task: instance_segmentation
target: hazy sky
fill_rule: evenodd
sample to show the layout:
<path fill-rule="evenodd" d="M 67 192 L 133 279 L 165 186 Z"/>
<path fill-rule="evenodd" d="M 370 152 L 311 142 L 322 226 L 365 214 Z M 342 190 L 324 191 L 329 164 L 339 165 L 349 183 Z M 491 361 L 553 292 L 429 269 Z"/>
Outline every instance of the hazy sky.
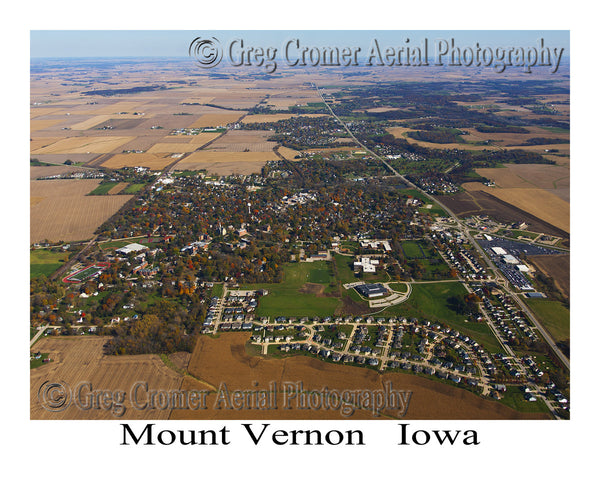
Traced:
<path fill-rule="evenodd" d="M 107 31 L 90 30 L 86 31 L 32 30 L 30 36 L 30 57 L 106 57 L 153 56 L 170 56 L 181 57 L 188 56 L 188 47 L 195 37 L 215 37 L 224 45 L 237 38 L 241 38 L 248 44 L 264 47 L 275 47 L 280 49 L 287 40 L 297 37 L 304 46 L 369 46 L 371 40 L 375 38 L 383 45 L 401 46 L 407 37 L 414 46 L 426 37 L 430 42 L 440 38 L 449 41 L 454 38 L 456 42 L 466 46 L 474 46 L 477 41 L 483 47 L 520 46 L 525 47 L 537 45 L 540 38 L 544 39 L 546 46 L 565 48 L 565 56 L 569 56 L 569 32 L 556 30 L 552 31 L 467 31 L 463 30 L 449 31 L 405 31 L 326 31 L 312 30 L 280 31 L 146 31 L 142 30 L 128 31 L 119 30 Z"/>

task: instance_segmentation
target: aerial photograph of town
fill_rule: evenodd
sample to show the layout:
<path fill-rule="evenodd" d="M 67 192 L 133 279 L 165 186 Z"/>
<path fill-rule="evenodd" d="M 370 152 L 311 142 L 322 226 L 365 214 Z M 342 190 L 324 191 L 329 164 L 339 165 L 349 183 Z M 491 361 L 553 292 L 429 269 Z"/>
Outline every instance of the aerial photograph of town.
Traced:
<path fill-rule="evenodd" d="M 62 32 L 31 31 L 29 167 L 30 203 L 30 419 L 40 420 L 558 420 L 570 419 L 570 56 L 568 31 L 497 32 L 489 39 L 484 32 L 302 31 L 179 31 L 180 56 L 162 54 L 64 57 L 48 54 L 36 56 L 34 48 Z"/>

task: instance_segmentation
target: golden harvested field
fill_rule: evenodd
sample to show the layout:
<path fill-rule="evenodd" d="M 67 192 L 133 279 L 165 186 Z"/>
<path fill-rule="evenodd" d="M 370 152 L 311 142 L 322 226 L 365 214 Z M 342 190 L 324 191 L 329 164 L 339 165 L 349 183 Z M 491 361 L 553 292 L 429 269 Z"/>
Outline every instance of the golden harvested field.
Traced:
<path fill-rule="evenodd" d="M 216 97 L 212 96 L 200 96 L 196 97 L 189 97 L 184 99 L 181 103 L 196 103 L 201 104 L 212 103 L 212 100 Z"/>
<path fill-rule="evenodd" d="M 136 409 L 132 399 L 132 389 L 136 383 L 142 381 L 148 383 L 148 390 L 159 390 L 164 391 L 180 389 L 182 376 L 165 366 L 158 355 L 116 356 L 104 356 L 102 349 L 106 339 L 101 337 L 68 338 L 60 337 L 46 337 L 37 342 L 32 350 L 48 353 L 53 361 L 30 371 L 30 418 L 45 420 L 73 419 L 78 420 L 91 420 L 130 419 L 135 420 L 168 419 L 171 409 Z M 125 395 L 124 401 L 120 402 L 126 409 L 121 417 L 113 415 L 119 409 L 85 409 L 86 394 L 91 390 L 86 385 L 80 390 L 83 394 L 77 395 L 78 388 L 83 382 L 90 382 L 94 391 L 108 390 L 112 392 L 122 391 Z M 60 382 L 68 384 L 71 402 L 65 410 L 59 412 L 49 411 L 42 407 L 38 394 L 42 385 L 46 382 Z M 142 404 L 146 398 L 143 388 L 138 396 L 138 405 Z"/>
<path fill-rule="evenodd" d="M 278 151 L 282 156 L 288 160 L 292 161 L 296 160 L 298 160 L 294 158 L 302 152 L 287 147 L 279 146 Z"/>
<path fill-rule="evenodd" d="M 59 113 L 64 112 L 64 109 L 60 108 L 44 107 L 32 107 L 30 110 L 30 118 L 33 119 L 41 116 L 58 114 Z"/>
<path fill-rule="evenodd" d="M 71 137 L 62 139 L 48 146 L 37 149 L 31 152 L 32 154 L 59 153 L 109 153 L 126 143 L 134 139 L 136 137 L 122 136 L 100 137 L 102 136 L 92 137 Z"/>
<path fill-rule="evenodd" d="M 218 132 L 200 132 L 199 134 L 190 136 L 179 136 L 175 138 L 180 138 L 182 139 L 187 138 L 191 139 L 189 143 L 194 144 L 198 146 L 203 145 L 213 140 L 222 134 Z"/>
<path fill-rule="evenodd" d="M 200 145 L 191 143 L 156 143 L 146 152 L 151 154 L 170 153 L 184 153 L 193 152 L 199 148 L 200 148 Z"/>
<path fill-rule="evenodd" d="M 276 122 L 282 120 L 286 120 L 293 117 L 308 117 L 312 118 L 328 116 L 324 114 L 308 114 L 304 115 L 290 114 L 257 114 L 255 115 L 248 115 L 243 119 L 243 123 L 251 124 L 252 123 L 267 123 Z"/>
<path fill-rule="evenodd" d="M 173 161 L 168 154 L 135 153 L 129 153 L 127 154 L 116 154 L 111 157 L 102 163 L 102 167 L 117 169 L 125 167 L 133 167 L 140 166 L 148 168 L 152 170 L 161 170 Z"/>
<path fill-rule="evenodd" d="M 30 207 L 30 242 L 34 243 L 47 239 L 51 241 L 69 241 L 84 240 L 92 237 L 96 228 L 116 212 L 127 201 L 133 196 L 129 195 L 85 196 L 99 184 L 100 180 L 91 180 L 34 180 L 30 182 L 30 194 L 37 202 Z"/>
<path fill-rule="evenodd" d="M 543 189 L 552 189 L 564 187 L 569 187 L 569 183 L 570 173 L 569 168 L 563 166 L 543 164 L 505 164 L 503 168 L 480 168 L 475 170 L 478 174 L 494 181 L 498 187 L 505 188 L 528 188 L 537 187 Z"/>
<path fill-rule="evenodd" d="M 259 131 L 235 130 L 231 130 L 207 147 L 207 151 L 243 152 L 246 150 L 250 152 L 267 152 L 272 150 L 278 144 L 275 142 L 270 142 L 266 140 L 273 134 L 271 132 Z"/>
<path fill-rule="evenodd" d="M 124 182 L 119 182 L 107 193 L 110 195 L 114 195 L 119 193 L 125 189 L 129 184 L 130 183 Z"/>
<path fill-rule="evenodd" d="M 148 118 L 148 115 L 143 116 L 128 114 L 117 115 L 113 114 L 104 114 L 102 115 L 96 115 L 88 119 L 81 122 L 75 124 L 71 126 L 71 130 L 87 130 L 96 126 L 103 123 L 110 124 L 112 120 L 119 120 L 128 119 L 143 120 Z"/>
<path fill-rule="evenodd" d="M 189 362 L 188 371 L 195 379 L 186 377 L 182 388 L 216 390 L 223 381 L 230 391 L 236 389 L 267 389 L 270 382 L 276 382 L 282 399 L 281 387 L 283 382 L 303 382 L 303 388 L 309 390 L 327 387 L 331 390 L 382 390 L 384 382 L 391 382 L 393 389 L 413 392 L 405 419 L 492 419 L 547 418 L 543 415 L 527 415 L 516 412 L 499 403 L 484 399 L 464 390 L 412 375 L 397 373 L 380 374 L 370 369 L 327 363 L 312 357 L 302 356 L 292 356 L 282 359 L 247 355 L 244 343 L 250 338 L 250 333 L 226 333 L 217 338 L 200 337 Z M 170 418 L 175 419 L 245 419 L 343 419 L 338 410 L 300 410 L 293 408 L 286 411 L 279 402 L 276 409 L 264 411 L 252 410 L 239 411 L 233 410 L 219 410 L 214 408 L 215 395 L 210 395 L 207 402 L 208 409 L 195 411 L 174 411 Z M 353 414 L 350 419 L 373 419 L 372 413 L 363 411 Z M 393 418 L 395 411 L 385 411 L 386 416 L 377 418 Z"/>
<path fill-rule="evenodd" d="M 64 137 L 35 137 L 30 140 L 30 152 L 32 152 L 43 148 L 44 147 L 51 145 L 57 142 Z"/>
<path fill-rule="evenodd" d="M 220 126 L 224 127 L 228 124 L 237 122 L 246 112 L 239 111 L 241 112 L 228 113 L 210 114 L 204 114 L 192 124 L 188 127 L 193 128 L 219 127 Z"/>
<path fill-rule="evenodd" d="M 96 106 L 89 105 L 85 105 L 89 110 L 77 112 L 80 114 L 99 115 L 111 115 L 118 114 L 122 112 L 130 113 L 131 114 L 135 112 L 143 112 L 142 106 L 148 102 L 130 101 L 120 101 L 109 105 L 99 106 L 96 108 L 91 108 Z"/>
<path fill-rule="evenodd" d="M 279 158 L 272 152 L 226 152 L 201 151 L 193 153 L 176 164 L 175 168 L 178 170 L 201 170 L 206 169 L 209 173 L 213 173 L 221 175 L 234 174 L 245 174 L 258 173 L 266 162 L 270 160 L 276 160 Z"/>
<path fill-rule="evenodd" d="M 57 124 L 58 124 L 64 121 L 61 117 L 60 119 L 46 120 L 31 120 L 30 123 L 30 131 L 32 132 L 45 129 Z"/>
<path fill-rule="evenodd" d="M 480 183 L 474 182 L 469 182 L 462 185 L 467 191 L 474 191 L 481 190 L 517 207 L 558 228 L 570 233 L 570 207 L 569 203 L 548 191 L 537 188 L 507 188 L 487 187 Z"/>

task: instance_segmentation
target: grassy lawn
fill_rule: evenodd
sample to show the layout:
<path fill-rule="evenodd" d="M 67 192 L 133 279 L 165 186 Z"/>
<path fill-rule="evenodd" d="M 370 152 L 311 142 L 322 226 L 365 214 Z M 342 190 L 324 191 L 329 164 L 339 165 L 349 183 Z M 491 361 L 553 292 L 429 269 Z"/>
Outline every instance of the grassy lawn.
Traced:
<path fill-rule="evenodd" d="M 406 293 L 408 290 L 408 285 L 405 283 L 400 283 L 397 282 L 393 283 L 389 283 L 388 286 L 394 291 L 400 293 Z"/>
<path fill-rule="evenodd" d="M 328 287 L 330 282 L 333 278 L 330 272 L 330 266 L 324 260 L 310 263 L 293 263 L 284 266 L 284 281 L 277 284 L 252 284 L 239 286 L 243 289 L 265 289 L 269 291 L 268 295 L 261 298 L 256 312 L 256 316 L 329 316 L 333 314 L 339 302 L 339 298 L 320 296 L 308 293 L 300 293 L 299 289 L 306 283 L 316 283 Z"/>
<path fill-rule="evenodd" d="M 503 398 L 499 402 L 517 411 L 535 413 L 539 412 L 549 412 L 545 403 L 540 399 L 534 402 L 530 402 L 524 399 L 524 393 L 517 386 L 507 386 L 507 391 L 502 393 Z"/>
<path fill-rule="evenodd" d="M 44 364 L 43 360 L 47 358 L 48 358 L 49 354 L 47 353 L 42 353 L 41 356 L 42 357 L 38 359 L 34 359 L 30 361 L 30 369 L 33 369 L 38 367 Z"/>
<path fill-rule="evenodd" d="M 556 341 L 565 340 L 570 338 L 570 311 L 561 302 L 544 299 L 526 299 L 526 303 L 533 311 L 536 316 Z"/>
<path fill-rule="evenodd" d="M 214 296 L 221 297 L 223 294 L 224 288 L 222 283 L 216 283 L 218 284 L 214 284 L 212 288 L 211 295 L 213 298 Z"/>
<path fill-rule="evenodd" d="M 51 274 L 55 271 L 64 263 L 68 256 L 68 252 L 54 252 L 44 249 L 30 250 L 30 274 L 31 278 L 43 275 L 49 276 Z"/>

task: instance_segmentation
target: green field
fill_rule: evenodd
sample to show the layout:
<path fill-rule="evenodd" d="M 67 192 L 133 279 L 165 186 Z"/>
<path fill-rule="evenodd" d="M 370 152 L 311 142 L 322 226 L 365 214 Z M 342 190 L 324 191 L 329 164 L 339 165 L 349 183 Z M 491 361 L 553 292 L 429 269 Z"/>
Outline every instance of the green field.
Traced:
<path fill-rule="evenodd" d="M 95 188 L 95 189 L 88 193 L 88 195 L 105 195 L 118 183 L 114 182 L 105 182 L 107 183 L 102 183 Z"/>
<path fill-rule="evenodd" d="M 129 186 L 124 189 L 123 193 L 126 194 L 134 194 L 138 192 L 142 189 L 144 188 L 145 184 L 130 184 Z"/>
<path fill-rule="evenodd" d="M 68 252 L 54 252 L 44 249 L 30 250 L 30 274 L 31 278 L 43 275 L 48 276 L 57 270 L 65 261 L 68 257 Z"/>
<path fill-rule="evenodd" d="M 224 289 L 224 287 L 222 283 L 215 283 L 212 288 L 211 295 L 212 297 L 216 296 L 218 297 L 222 297 Z"/>
<path fill-rule="evenodd" d="M 527 299 L 526 302 L 536 316 L 556 341 L 566 340 L 570 338 L 570 311 L 561 302 L 545 299 Z"/>
<path fill-rule="evenodd" d="M 412 241 L 403 241 L 401 243 L 402 249 L 406 257 L 411 259 L 416 258 L 422 258 L 426 256 L 426 255 L 421 247 L 418 242 Z"/>
<path fill-rule="evenodd" d="M 353 271 L 352 264 L 353 266 L 354 257 L 337 254 L 334 254 L 334 260 L 336 264 L 337 270 L 337 280 L 343 284 L 350 283 L 357 281 L 357 279 Z"/>
<path fill-rule="evenodd" d="M 339 302 L 338 298 L 307 293 L 302 293 L 298 291 L 307 283 L 313 283 L 326 286 L 325 291 L 333 279 L 330 269 L 329 262 L 319 261 L 310 263 L 293 263 L 284 266 L 284 281 L 277 284 L 252 284 L 239 286 L 243 289 L 265 289 L 269 291 L 268 295 L 260 298 L 259 305 L 256 311 L 256 316 L 268 316 L 272 317 L 283 316 L 328 316 L 333 314 Z"/>

